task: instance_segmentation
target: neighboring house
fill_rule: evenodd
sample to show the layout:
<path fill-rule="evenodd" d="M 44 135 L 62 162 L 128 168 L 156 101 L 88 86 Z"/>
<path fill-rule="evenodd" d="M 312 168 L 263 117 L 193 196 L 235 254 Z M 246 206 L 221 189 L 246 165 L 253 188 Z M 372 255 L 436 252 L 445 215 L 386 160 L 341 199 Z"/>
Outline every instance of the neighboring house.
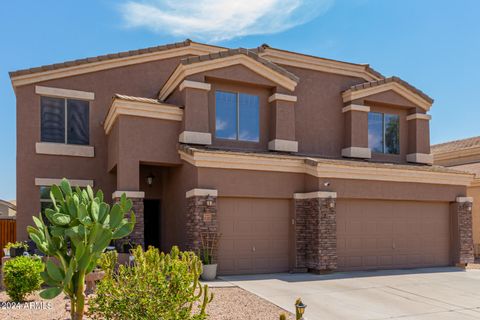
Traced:
<path fill-rule="evenodd" d="M 187 41 L 179 43 L 62 63 L 9 73 L 17 98 L 17 163 L 18 237 L 24 239 L 33 214 L 49 205 L 48 188 L 64 176 L 80 187 L 91 184 L 104 190 L 108 200 L 116 201 L 123 192 L 133 199 L 138 221 L 130 241 L 168 250 L 173 244 L 198 251 L 203 232 L 221 232 L 218 255 L 219 273 L 230 274 L 311 270 L 316 271 L 441 266 L 474 261 L 471 233 L 471 204 L 466 196 L 473 175 L 431 165 L 428 112 L 434 100 L 397 77 L 385 78 L 367 65 L 341 62 L 263 46 L 251 50 L 226 48 Z"/>
<path fill-rule="evenodd" d="M 475 248 L 475 255 L 480 255 L 480 137 L 469 138 L 443 143 L 432 146 L 432 152 L 434 156 L 434 160 L 435 164 L 453 168 L 459 170 L 469 172 L 475 175 L 475 179 L 471 183 L 467 190 L 467 195 L 473 198 L 473 209 L 472 213 L 473 225 L 473 237 Z"/>
<path fill-rule="evenodd" d="M 0 219 L 3 218 L 14 218 L 16 214 L 16 201 L 14 200 L 7 201 L 5 200 L 1 200 L 0 198 Z"/>

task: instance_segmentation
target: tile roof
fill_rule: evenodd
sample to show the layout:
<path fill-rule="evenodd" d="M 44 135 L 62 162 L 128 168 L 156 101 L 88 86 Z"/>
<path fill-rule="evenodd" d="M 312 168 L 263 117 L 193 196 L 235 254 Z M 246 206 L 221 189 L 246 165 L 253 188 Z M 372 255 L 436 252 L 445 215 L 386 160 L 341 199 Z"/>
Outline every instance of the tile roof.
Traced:
<path fill-rule="evenodd" d="M 238 151 L 220 148 L 191 146 L 186 144 L 180 144 L 179 149 L 189 154 L 193 154 L 198 151 L 213 153 L 219 153 L 237 155 L 243 155 L 247 154 L 252 156 L 267 157 L 278 159 L 285 159 L 296 160 L 303 159 L 307 163 L 312 165 L 321 164 L 333 164 L 357 167 L 371 167 L 376 168 L 410 170 L 414 171 L 433 172 L 459 174 L 467 174 L 466 172 L 435 165 L 431 166 L 430 165 L 410 164 L 400 164 L 377 162 L 361 160 L 350 160 L 340 159 L 324 158 L 301 155 L 283 154 L 274 152 L 242 151 Z"/>
<path fill-rule="evenodd" d="M 427 101 L 433 104 L 434 100 L 422 91 L 419 89 L 413 86 L 407 82 L 397 77 L 393 76 L 394 77 L 385 78 L 380 80 L 367 82 L 352 86 L 347 90 L 344 92 L 355 91 L 356 91 L 385 84 L 387 83 L 394 82 L 400 84 L 408 89 L 412 92 L 420 96 Z"/>
<path fill-rule="evenodd" d="M 187 38 L 185 41 L 141 49 L 121 52 L 112 54 L 101 55 L 82 59 L 68 61 L 60 63 L 53 64 L 37 67 L 25 69 L 9 72 L 10 77 L 14 77 L 29 74 L 47 71 L 69 67 L 81 65 L 96 62 L 139 55 L 146 54 L 163 51 L 175 48 L 179 48 L 188 46 L 194 42 Z"/>
<path fill-rule="evenodd" d="M 151 103 L 161 105 L 169 105 L 171 106 L 183 108 L 184 107 L 180 106 L 163 102 L 157 99 L 153 98 L 138 97 L 125 95 L 121 94 L 115 94 L 113 98 L 114 99 L 119 99 L 127 101 L 139 102 L 146 103 Z"/>
<path fill-rule="evenodd" d="M 314 58 L 326 61 L 329 61 L 341 63 L 357 66 L 361 66 L 365 68 L 366 71 L 380 78 L 385 78 L 385 76 L 379 72 L 373 69 L 369 64 L 365 64 L 355 63 L 338 60 L 321 57 L 316 56 L 287 50 L 282 49 L 274 48 L 269 45 L 265 43 L 258 47 L 259 48 L 252 49 L 252 51 L 257 52 L 265 52 L 265 49 L 269 48 L 277 51 L 281 51 L 300 55 Z"/>
<path fill-rule="evenodd" d="M 236 49 L 231 49 L 205 55 L 185 58 L 181 60 L 181 64 L 186 65 L 204 61 L 211 60 L 219 59 L 231 56 L 242 54 L 253 59 L 271 69 L 287 77 L 296 82 L 300 81 L 297 76 L 276 64 L 268 60 L 261 57 L 255 52 L 251 50 L 243 48 L 238 48 Z"/>
<path fill-rule="evenodd" d="M 443 143 L 434 145 L 431 146 L 431 151 L 433 154 L 437 154 L 450 152 L 464 150 L 468 149 L 479 148 L 480 146 L 480 136 L 476 136 L 478 137 L 473 137 L 465 139 L 457 140 Z"/>

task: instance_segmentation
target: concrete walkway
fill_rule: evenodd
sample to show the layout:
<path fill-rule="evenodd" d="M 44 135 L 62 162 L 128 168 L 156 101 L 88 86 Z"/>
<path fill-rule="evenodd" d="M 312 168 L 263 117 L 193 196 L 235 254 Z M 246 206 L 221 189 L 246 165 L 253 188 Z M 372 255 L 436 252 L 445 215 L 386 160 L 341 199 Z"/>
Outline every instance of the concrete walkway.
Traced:
<path fill-rule="evenodd" d="M 443 320 L 480 319 L 480 270 L 465 270 L 453 268 L 428 268 L 424 269 L 337 273 L 326 275 L 300 274 L 277 274 L 238 276 L 223 276 L 222 280 L 230 282 L 263 298 L 289 311 L 294 313 L 294 301 L 300 296 L 307 305 L 305 316 L 308 320 L 319 319 L 400 319 Z"/>

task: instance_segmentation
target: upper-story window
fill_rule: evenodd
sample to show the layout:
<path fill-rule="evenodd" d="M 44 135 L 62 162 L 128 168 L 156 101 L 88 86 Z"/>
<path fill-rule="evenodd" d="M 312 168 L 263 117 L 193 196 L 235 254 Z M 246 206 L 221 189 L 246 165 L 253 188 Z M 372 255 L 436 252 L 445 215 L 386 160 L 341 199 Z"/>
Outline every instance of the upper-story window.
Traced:
<path fill-rule="evenodd" d="M 399 116 L 397 115 L 374 112 L 370 112 L 368 116 L 368 144 L 372 152 L 390 154 L 399 154 L 400 150 L 399 141 Z"/>
<path fill-rule="evenodd" d="M 257 96 L 248 94 L 222 91 L 216 91 L 215 95 L 216 101 L 216 127 L 215 132 L 216 138 L 234 140 L 257 142 L 259 141 L 259 97 Z"/>
<path fill-rule="evenodd" d="M 81 145 L 89 145 L 89 101 L 64 98 L 59 98 L 47 97 L 41 96 L 41 142 L 50 142 L 70 144 Z"/>

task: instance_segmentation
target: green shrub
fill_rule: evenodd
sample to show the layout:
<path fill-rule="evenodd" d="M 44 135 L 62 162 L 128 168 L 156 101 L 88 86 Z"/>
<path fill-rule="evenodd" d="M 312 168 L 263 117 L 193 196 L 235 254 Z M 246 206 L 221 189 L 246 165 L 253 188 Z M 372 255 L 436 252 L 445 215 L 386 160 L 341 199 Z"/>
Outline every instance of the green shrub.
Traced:
<path fill-rule="evenodd" d="M 4 276 L 4 282 L 7 294 L 8 294 L 12 301 L 19 302 L 23 301 L 27 295 L 39 289 L 42 282 L 40 274 L 44 269 L 44 265 L 39 257 L 30 257 L 20 256 L 6 261 L 3 268 Z"/>
<path fill-rule="evenodd" d="M 19 248 L 23 248 L 24 250 L 28 250 L 28 246 L 26 242 L 24 241 L 22 242 L 13 242 L 15 243 L 9 242 L 5 245 L 5 249 L 10 249 L 15 248 L 13 249 Z"/>
<path fill-rule="evenodd" d="M 151 247 L 145 252 L 140 246 L 133 250 L 134 262 L 128 266 L 120 265 L 117 272 L 113 272 L 115 264 L 110 260 L 117 257 L 111 253 L 104 254 L 100 260 L 100 265 L 107 268 L 105 278 L 97 285 L 96 296 L 89 301 L 89 308 L 90 316 L 96 319 L 155 319 L 176 320 L 184 319 L 195 320 L 206 319 L 206 307 L 213 297 L 208 291 L 208 286 L 202 286 L 198 280 L 201 273 L 201 263 L 198 257 L 192 252 L 181 252 L 174 246 L 169 254 L 159 253 L 158 249 Z"/>

